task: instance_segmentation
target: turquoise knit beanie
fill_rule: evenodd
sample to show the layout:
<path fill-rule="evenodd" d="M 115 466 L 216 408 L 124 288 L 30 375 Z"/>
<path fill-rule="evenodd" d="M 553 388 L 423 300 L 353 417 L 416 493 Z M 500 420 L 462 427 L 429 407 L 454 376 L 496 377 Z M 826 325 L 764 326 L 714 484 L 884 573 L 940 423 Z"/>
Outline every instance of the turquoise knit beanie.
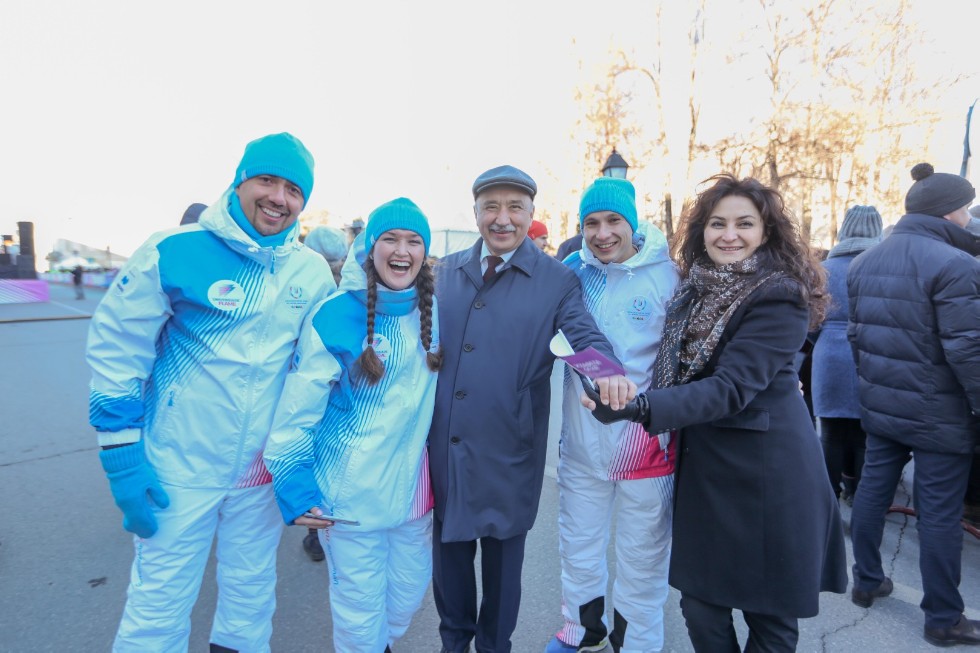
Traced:
<path fill-rule="evenodd" d="M 383 204 L 370 213 L 365 232 L 365 249 L 369 251 L 384 232 L 394 229 L 405 229 L 419 234 L 423 240 L 426 255 L 428 255 L 431 236 L 428 220 L 419 207 L 409 199 L 402 197 Z"/>
<path fill-rule="evenodd" d="M 622 216 L 630 225 L 633 231 L 637 230 L 638 225 L 634 185 L 626 179 L 607 177 L 599 177 L 583 193 L 579 209 L 580 225 L 584 226 L 584 220 L 589 214 L 599 211 L 612 211 Z"/>
<path fill-rule="evenodd" d="M 309 198 L 313 188 L 314 174 L 314 161 L 312 156 L 300 140 L 287 132 L 262 137 L 247 144 L 245 151 L 236 171 L 233 187 L 237 188 L 240 184 L 249 179 L 264 174 L 283 178 L 299 187 L 304 195 L 304 207 Z"/>

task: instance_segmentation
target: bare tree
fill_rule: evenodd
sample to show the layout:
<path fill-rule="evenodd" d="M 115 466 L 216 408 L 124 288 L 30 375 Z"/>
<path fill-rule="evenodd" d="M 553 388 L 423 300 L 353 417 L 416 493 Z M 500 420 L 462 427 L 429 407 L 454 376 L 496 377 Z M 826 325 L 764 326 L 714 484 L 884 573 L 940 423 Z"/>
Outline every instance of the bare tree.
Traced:
<path fill-rule="evenodd" d="M 654 55 L 644 62 L 634 53 L 618 52 L 602 82 L 581 96 L 593 138 L 585 158 L 594 171 L 613 146 L 628 142 L 635 151 L 647 153 L 635 159 L 637 177 L 656 170 L 658 179 L 645 179 L 644 191 L 661 213 L 659 221 L 668 235 L 673 235 L 677 210 L 694 192 L 694 170 L 706 168 L 755 176 L 779 190 L 798 219 L 803 236 L 832 244 L 836 236 L 838 218 L 851 203 L 876 204 L 883 215 L 899 214 L 915 152 L 925 151 L 940 116 L 935 100 L 956 80 L 933 76 L 924 81 L 917 73 L 914 54 L 921 45 L 919 33 L 911 17 L 911 0 L 879 0 L 874 3 L 853 3 L 840 0 L 801 0 L 791 3 L 768 0 L 737 0 L 735 15 L 730 11 L 732 0 L 696 0 L 685 3 L 658 2 L 652 36 Z M 740 102 L 751 102 L 755 110 L 747 123 L 727 122 L 726 98 L 703 82 L 720 68 L 743 85 L 734 84 Z M 706 17 L 722 6 L 740 19 L 739 28 L 728 25 L 705 40 Z M 653 92 L 649 103 L 633 102 L 637 83 Z M 683 121 L 669 109 L 687 105 Z M 683 37 L 684 47 L 668 40 Z"/>

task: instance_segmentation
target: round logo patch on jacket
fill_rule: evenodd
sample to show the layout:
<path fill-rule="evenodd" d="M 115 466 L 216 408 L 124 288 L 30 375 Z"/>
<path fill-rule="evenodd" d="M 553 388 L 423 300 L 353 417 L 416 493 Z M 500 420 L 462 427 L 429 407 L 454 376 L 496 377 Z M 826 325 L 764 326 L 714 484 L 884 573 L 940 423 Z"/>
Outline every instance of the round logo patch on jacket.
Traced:
<path fill-rule="evenodd" d="M 383 335 L 375 333 L 371 345 L 374 349 L 377 356 L 382 363 L 385 363 L 391 352 L 391 345 L 388 339 Z M 368 344 L 369 344 L 366 337 L 362 344 L 362 348 L 367 348 Z"/>
<path fill-rule="evenodd" d="M 294 285 L 288 286 L 288 296 L 285 302 L 288 308 L 295 312 L 299 312 L 305 309 L 309 303 L 309 300 L 302 286 Z"/>
<path fill-rule="evenodd" d="M 652 312 L 652 303 L 645 296 L 635 296 L 628 300 L 626 311 L 631 321 L 645 323 L 649 318 Z"/>
<path fill-rule="evenodd" d="M 208 291 L 208 301 L 216 308 L 223 311 L 232 311 L 240 307 L 245 299 L 245 294 L 244 290 L 237 282 L 230 280 L 221 280 L 212 284 Z"/>

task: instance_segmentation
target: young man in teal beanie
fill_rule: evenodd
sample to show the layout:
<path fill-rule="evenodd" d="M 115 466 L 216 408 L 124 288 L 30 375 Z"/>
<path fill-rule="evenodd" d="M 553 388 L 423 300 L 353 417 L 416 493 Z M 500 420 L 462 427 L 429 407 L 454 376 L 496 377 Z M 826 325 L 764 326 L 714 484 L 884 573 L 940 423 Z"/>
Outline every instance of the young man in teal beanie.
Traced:
<path fill-rule="evenodd" d="M 546 653 L 607 650 L 607 642 L 616 653 L 659 651 L 664 647 L 663 608 L 668 595 L 667 576 L 670 555 L 672 503 L 676 446 L 669 433 L 649 435 L 642 426 L 628 421 L 602 425 L 579 402 L 584 389 L 578 377 L 566 373 L 558 480 L 563 625 L 546 647 Z M 643 389 L 650 386 L 668 303 L 680 279 L 670 256 L 665 235 L 651 223 L 638 223 L 634 187 L 628 180 L 602 177 L 589 186 L 582 195 L 579 213 L 583 243 L 580 250 L 569 255 L 563 262 L 580 279 L 584 303 L 611 343 L 630 380 Z M 612 599 L 612 630 L 608 626 L 606 591 L 609 576 L 607 552 L 614 519 L 616 562 Z"/>
<path fill-rule="evenodd" d="M 262 454 L 302 323 L 312 308 L 336 287 L 324 259 L 298 242 L 296 221 L 313 187 L 313 158 L 299 140 L 286 133 L 266 136 L 248 144 L 230 188 L 192 224 L 153 235 L 130 259 L 92 318 L 86 357 L 91 368 L 90 421 L 99 433 L 100 457 L 126 530 L 134 533 L 135 558 L 126 604 L 113 651 L 186 651 L 192 612 L 213 541 L 217 536 L 218 602 L 210 637 L 212 651 L 268 651 L 275 600 L 275 559 L 282 526 Z"/>

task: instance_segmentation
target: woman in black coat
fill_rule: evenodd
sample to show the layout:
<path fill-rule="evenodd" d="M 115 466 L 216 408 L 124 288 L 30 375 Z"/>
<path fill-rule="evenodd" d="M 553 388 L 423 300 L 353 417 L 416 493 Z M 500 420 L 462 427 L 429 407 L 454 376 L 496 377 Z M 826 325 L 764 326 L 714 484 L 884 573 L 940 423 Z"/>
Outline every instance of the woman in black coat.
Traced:
<path fill-rule="evenodd" d="M 680 436 L 676 483 L 670 584 L 681 592 L 681 606 L 695 650 L 715 653 L 740 650 L 732 620 L 732 609 L 740 609 L 750 631 L 745 651 L 794 651 L 798 638 L 798 619 L 818 614 L 820 591 L 844 592 L 847 586 L 846 559 L 841 518 L 825 469 L 821 449 L 799 389 L 799 381 L 793 362 L 810 329 L 820 323 L 826 307 L 823 274 L 784 208 L 780 194 L 754 180 L 717 176 L 687 214 L 675 246 L 675 257 L 684 278 L 669 306 L 652 388 L 618 412 L 603 406 L 593 410 L 600 422 L 627 418 L 644 424 L 650 434 L 676 429 Z M 593 409 L 593 400 L 582 398 Z"/>

